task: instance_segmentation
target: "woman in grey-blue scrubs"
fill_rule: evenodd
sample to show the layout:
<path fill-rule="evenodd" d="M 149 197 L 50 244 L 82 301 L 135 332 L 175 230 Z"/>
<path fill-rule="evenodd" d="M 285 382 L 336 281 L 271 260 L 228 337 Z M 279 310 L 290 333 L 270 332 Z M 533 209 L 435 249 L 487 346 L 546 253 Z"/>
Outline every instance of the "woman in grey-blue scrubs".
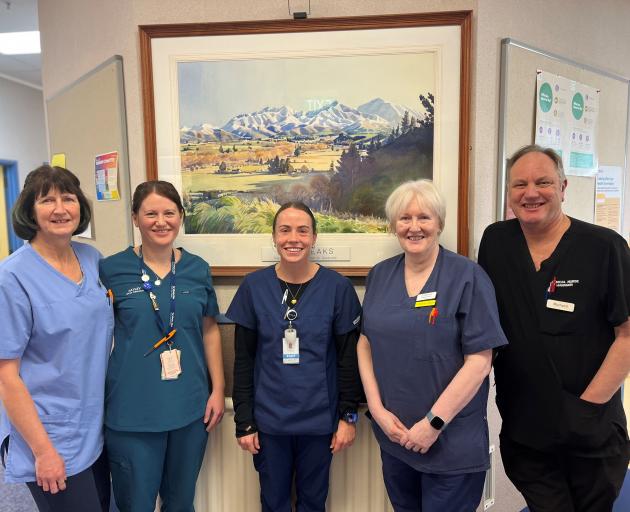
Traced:
<path fill-rule="evenodd" d="M 402 183 L 388 198 L 385 209 L 391 230 L 396 235 L 403 252 L 376 265 L 367 277 L 362 332 L 357 348 L 361 376 L 373 421 L 373 429 L 381 450 L 385 485 L 392 505 L 397 512 L 423 511 L 473 512 L 477 507 L 482 494 L 485 472 L 489 465 L 487 417 L 488 375 L 491 367 L 492 349 L 507 343 L 500 326 L 493 287 L 484 271 L 475 263 L 440 246 L 439 237 L 444 227 L 445 203 L 436 187 L 428 179 Z"/>
<path fill-rule="evenodd" d="M 0 441 L 6 482 L 26 483 L 40 511 L 57 512 L 109 511 L 110 483 L 106 457 L 103 451 L 103 419 L 105 374 L 112 341 L 113 319 L 112 306 L 98 275 L 99 252 L 91 246 L 71 241 L 72 236 L 85 230 L 91 219 L 90 205 L 80 188 L 79 180 L 69 170 L 45 165 L 31 172 L 13 209 L 12 220 L 16 234 L 29 241 L 0 263 L 0 322 L 4 328 L 0 340 L 0 396 L 5 410 L 0 421 Z"/>

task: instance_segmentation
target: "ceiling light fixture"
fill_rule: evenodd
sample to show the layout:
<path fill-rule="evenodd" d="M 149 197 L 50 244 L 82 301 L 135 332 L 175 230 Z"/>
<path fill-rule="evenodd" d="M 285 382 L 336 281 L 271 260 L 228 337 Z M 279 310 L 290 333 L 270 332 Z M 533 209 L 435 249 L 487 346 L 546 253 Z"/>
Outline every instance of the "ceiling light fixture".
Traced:
<path fill-rule="evenodd" d="M 37 54 L 41 53 L 40 42 L 40 35 L 39 31 L 29 31 L 27 32 L 12 32 L 0 33 L 0 54 L 11 55 L 33 54 Z"/>

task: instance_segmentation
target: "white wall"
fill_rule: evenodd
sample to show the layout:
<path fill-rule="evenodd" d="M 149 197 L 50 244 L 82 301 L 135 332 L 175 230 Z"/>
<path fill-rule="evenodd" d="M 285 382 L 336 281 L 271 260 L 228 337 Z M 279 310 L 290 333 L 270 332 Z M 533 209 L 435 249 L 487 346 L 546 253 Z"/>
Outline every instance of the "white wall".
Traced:
<path fill-rule="evenodd" d="M 311 17 L 364 15 L 470 9 L 474 10 L 473 27 L 472 136 L 470 194 L 470 254 L 475 254 L 484 228 L 494 220 L 495 203 L 500 41 L 503 37 L 510 37 L 581 62 L 630 77 L 630 31 L 626 27 L 630 14 L 630 1 L 621 0 L 467 0 L 313 0 Z M 144 24 L 229 21 L 288 18 L 287 5 L 283 0 L 182 0 L 177 2 L 153 0 L 111 0 L 107 2 L 92 0 L 39 0 L 39 11 L 42 48 L 44 95 L 49 97 L 115 53 L 124 57 L 131 177 L 132 188 L 144 179 L 145 173 L 138 35 L 137 25 Z M 497 481 L 498 500 L 494 512 L 509 512 L 521 510 L 523 502 L 502 474 Z M 221 280 L 217 290 L 221 309 L 225 311 L 239 280 Z M 489 409 L 492 442 L 497 443 L 496 435 L 501 421 L 493 404 Z M 305 3 L 291 0 L 292 4 Z"/>
<path fill-rule="evenodd" d="M 21 184 L 27 174 L 48 159 L 43 98 L 42 91 L 0 77 L 0 160 L 14 160 L 18 162 L 18 167 Z"/>

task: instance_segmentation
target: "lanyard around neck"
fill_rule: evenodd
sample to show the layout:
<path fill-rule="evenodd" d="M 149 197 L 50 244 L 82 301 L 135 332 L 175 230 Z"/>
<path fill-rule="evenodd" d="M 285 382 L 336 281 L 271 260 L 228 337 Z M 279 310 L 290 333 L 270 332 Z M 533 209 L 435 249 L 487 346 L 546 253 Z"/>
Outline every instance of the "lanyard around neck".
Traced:
<path fill-rule="evenodd" d="M 176 272 L 175 253 L 174 249 L 172 250 L 171 261 L 171 269 L 169 281 L 170 293 L 169 322 L 168 329 L 165 328 L 162 318 L 159 312 L 159 304 L 156 296 L 153 290 L 154 287 L 150 280 L 143 277 L 149 275 L 143 258 L 142 249 L 140 245 L 138 258 L 140 267 L 142 286 L 145 291 L 148 295 L 155 315 L 157 325 L 161 333 L 166 337 L 169 332 L 173 330 L 175 317 L 176 287 Z"/>

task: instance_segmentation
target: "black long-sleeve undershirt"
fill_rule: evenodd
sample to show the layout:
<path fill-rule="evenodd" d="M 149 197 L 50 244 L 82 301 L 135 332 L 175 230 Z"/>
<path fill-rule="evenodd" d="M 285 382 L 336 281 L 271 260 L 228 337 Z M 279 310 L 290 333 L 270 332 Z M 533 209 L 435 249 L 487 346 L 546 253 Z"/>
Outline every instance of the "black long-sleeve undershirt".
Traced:
<path fill-rule="evenodd" d="M 235 414 L 236 436 L 240 437 L 257 432 L 253 409 L 254 403 L 254 369 L 258 344 L 256 331 L 236 324 L 235 333 L 235 358 L 234 369 L 233 402 Z M 345 412 L 356 412 L 359 404 L 362 400 L 363 392 L 359 374 L 356 348 L 359 335 L 359 331 L 355 329 L 347 333 L 335 336 L 335 340 L 337 359 L 337 374 L 339 398 L 338 403 L 339 417 Z"/>

